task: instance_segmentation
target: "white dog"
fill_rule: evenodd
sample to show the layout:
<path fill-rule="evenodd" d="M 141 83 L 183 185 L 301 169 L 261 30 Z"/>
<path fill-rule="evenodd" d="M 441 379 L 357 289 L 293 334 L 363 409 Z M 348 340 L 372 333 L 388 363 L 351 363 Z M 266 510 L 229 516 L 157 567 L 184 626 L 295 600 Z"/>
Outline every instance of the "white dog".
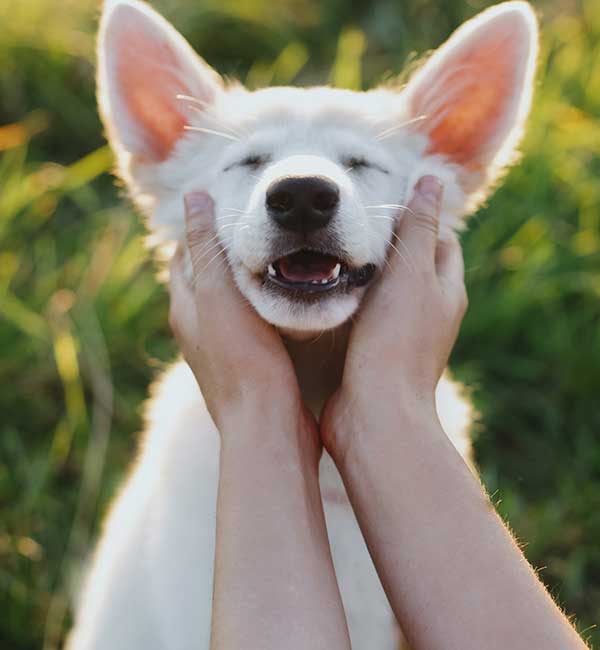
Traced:
<path fill-rule="evenodd" d="M 184 241 L 183 194 L 193 190 L 207 190 L 215 201 L 219 246 L 206 250 L 206 264 L 228 264 L 240 290 L 263 318 L 280 328 L 294 362 L 305 400 L 316 413 L 339 381 L 349 322 L 376 270 L 383 268 L 388 250 L 411 261 L 401 242 L 392 240 L 393 226 L 420 175 L 435 174 L 445 183 L 440 236 L 448 236 L 483 201 L 514 156 L 531 103 L 538 39 L 535 15 L 526 2 L 508 2 L 492 7 L 464 25 L 420 68 L 405 87 L 383 87 L 363 93 L 327 88 L 273 88 L 250 92 L 237 83 L 225 83 L 163 18 L 137 0 L 108 0 L 102 17 L 99 40 L 98 98 L 122 177 L 160 243 Z M 199 650 L 209 648 L 219 438 L 191 373 L 184 363 L 176 364 L 154 391 L 139 457 L 108 517 L 80 602 L 69 644 L 70 650 Z M 327 455 L 321 464 L 321 484 L 333 556 L 354 647 L 358 650 L 398 648 L 402 638 L 379 582 L 335 468 Z M 454 384 L 444 377 L 437 390 L 439 416 L 448 435 L 465 458 L 471 449 L 466 434 L 471 411 Z"/>

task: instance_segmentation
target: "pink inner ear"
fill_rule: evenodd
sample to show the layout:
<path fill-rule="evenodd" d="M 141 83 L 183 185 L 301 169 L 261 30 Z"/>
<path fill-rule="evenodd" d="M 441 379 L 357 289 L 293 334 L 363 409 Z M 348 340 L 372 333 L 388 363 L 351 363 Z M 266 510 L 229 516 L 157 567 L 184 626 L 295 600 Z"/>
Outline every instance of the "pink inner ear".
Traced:
<path fill-rule="evenodd" d="M 111 137 L 124 150 L 145 163 L 162 161 L 169 157 L 177 141 L 182 138 L 186 124 L 192 115 L 190 103 L 180 99 L 178 95 L 187 95 L 197 99 L 200 106 L 213 103 L 222 86 L 221 80 L 215 72 L 198 57 L 186 41 L 163 19 L 145 4 L 116 0 L 108 2 L 101 24 L 99 43 L 99 61 L 98 94 L 103 115 Z"/>
<path fill-rule="evenodd" d="M 182 135 L 186 121 L 182 111 L 183 106 L 176 97 L 189 91 L 180 78 L 180 64 L 174 51 L 168 42 L 149 39 L 147 34 L 138 29 L 129 28 L 126 39 L 121 40 L 117 57 L 116 75 L 122 101 L 142 136 L 151 156 L 157 160 L 163 160 L 168 157 L 175 143 Z"/>
<path fill-rule="evenodd" d="M 429 153 L 440 153 L 449 157 L 452 161 L 470 168 L 475 168 L 482 164 L 488 148 L 497 145 L 498 138 L 506 136 L 507 122 L 515 102 L 515 94 L 521 92 L 519 74 L 521 66 L 517 56 L 526 55 L 519 39 L 527 35 L 513 25 L 504 23 L 494 34 L 484 30 L 458 45 L 439 62 L 435 69 L 420 80 L 414 96 L 413 111 L 426 116 L 420 127 L 428 133 L 430 140 Z"/>

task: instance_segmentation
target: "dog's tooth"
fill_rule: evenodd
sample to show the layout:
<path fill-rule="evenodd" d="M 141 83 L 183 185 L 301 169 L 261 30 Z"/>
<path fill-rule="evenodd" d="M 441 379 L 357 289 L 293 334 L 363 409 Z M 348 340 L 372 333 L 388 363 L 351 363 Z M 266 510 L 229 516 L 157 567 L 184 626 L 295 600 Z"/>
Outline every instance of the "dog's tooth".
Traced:
<path fill-rule="evenodd" d="M 277 274 L 273 264 L 269 264 L 268 267 L 268 275 L 272 277 L 276 277 Z"/>
<path fill-rule="evenodd" d="M 339 263 L 337 263 L 334 268 L 332 274 L 331 278 L 332 280 L 336 280 L 339 277 L 341 269 L 341 264 Z"/>
<path fill-rule="evenodd" d="M 320 282 L 322 285 L 327 284 L 330 280 L 326 278 L 326 279 L 321 280 Z"/>

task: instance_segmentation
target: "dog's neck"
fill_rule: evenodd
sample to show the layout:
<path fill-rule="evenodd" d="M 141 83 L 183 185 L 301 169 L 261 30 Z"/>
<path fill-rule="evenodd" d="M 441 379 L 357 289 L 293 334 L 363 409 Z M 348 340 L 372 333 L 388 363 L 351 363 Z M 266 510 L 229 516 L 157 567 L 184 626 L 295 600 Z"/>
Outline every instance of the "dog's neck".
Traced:
<path fill-rule="evenodd" d="M 347 323 L 336 329 L 315 334 L 299 340 L 295 337 L 290 337 L 288 333 L 283 333 L 283 339 L 295 369 L 303 399 L 310 410 L 318 417 L 325 402 L 339 385 L 342 377 L 345 355 L 351 325 Z"/>

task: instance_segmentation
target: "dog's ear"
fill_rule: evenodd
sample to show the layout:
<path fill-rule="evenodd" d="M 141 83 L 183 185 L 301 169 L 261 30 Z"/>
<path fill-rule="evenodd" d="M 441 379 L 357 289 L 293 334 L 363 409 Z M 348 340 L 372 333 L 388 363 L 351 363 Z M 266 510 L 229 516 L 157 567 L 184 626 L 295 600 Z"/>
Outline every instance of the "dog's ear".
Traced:
<path fill-rule="evenodd" d="M 98 49 L 98 98 L 101 112 L 113 148 L 118 152 L 126 152 L 139 162 L 146 163 L 159 162 L 167 159 L 175 144 L 184 134 L 190 108 L 179 96 L 184 95 L 197 98 L 199 107 L 211 103 L 222 88 L 222 80 L 192 49 L 182 36 L 163 18 L 143 3 L 136 0 L 106 0 L 100 26 Z"/>
<path fill-rule="evenodd" d="M 492 182 L 513 159 L 531 105 L 538 45 L 537 18 L 527 2 L 505 2 L 488 9 L 463 25 L 438 49 L 410 81 L 405 91 L 411 117 L 416 120 L 415 128 L 429 138 L 426 153 L 443 155 L 447 160 L 459 166 L 459 181 L 467 193 L 481 191 Z"/>

